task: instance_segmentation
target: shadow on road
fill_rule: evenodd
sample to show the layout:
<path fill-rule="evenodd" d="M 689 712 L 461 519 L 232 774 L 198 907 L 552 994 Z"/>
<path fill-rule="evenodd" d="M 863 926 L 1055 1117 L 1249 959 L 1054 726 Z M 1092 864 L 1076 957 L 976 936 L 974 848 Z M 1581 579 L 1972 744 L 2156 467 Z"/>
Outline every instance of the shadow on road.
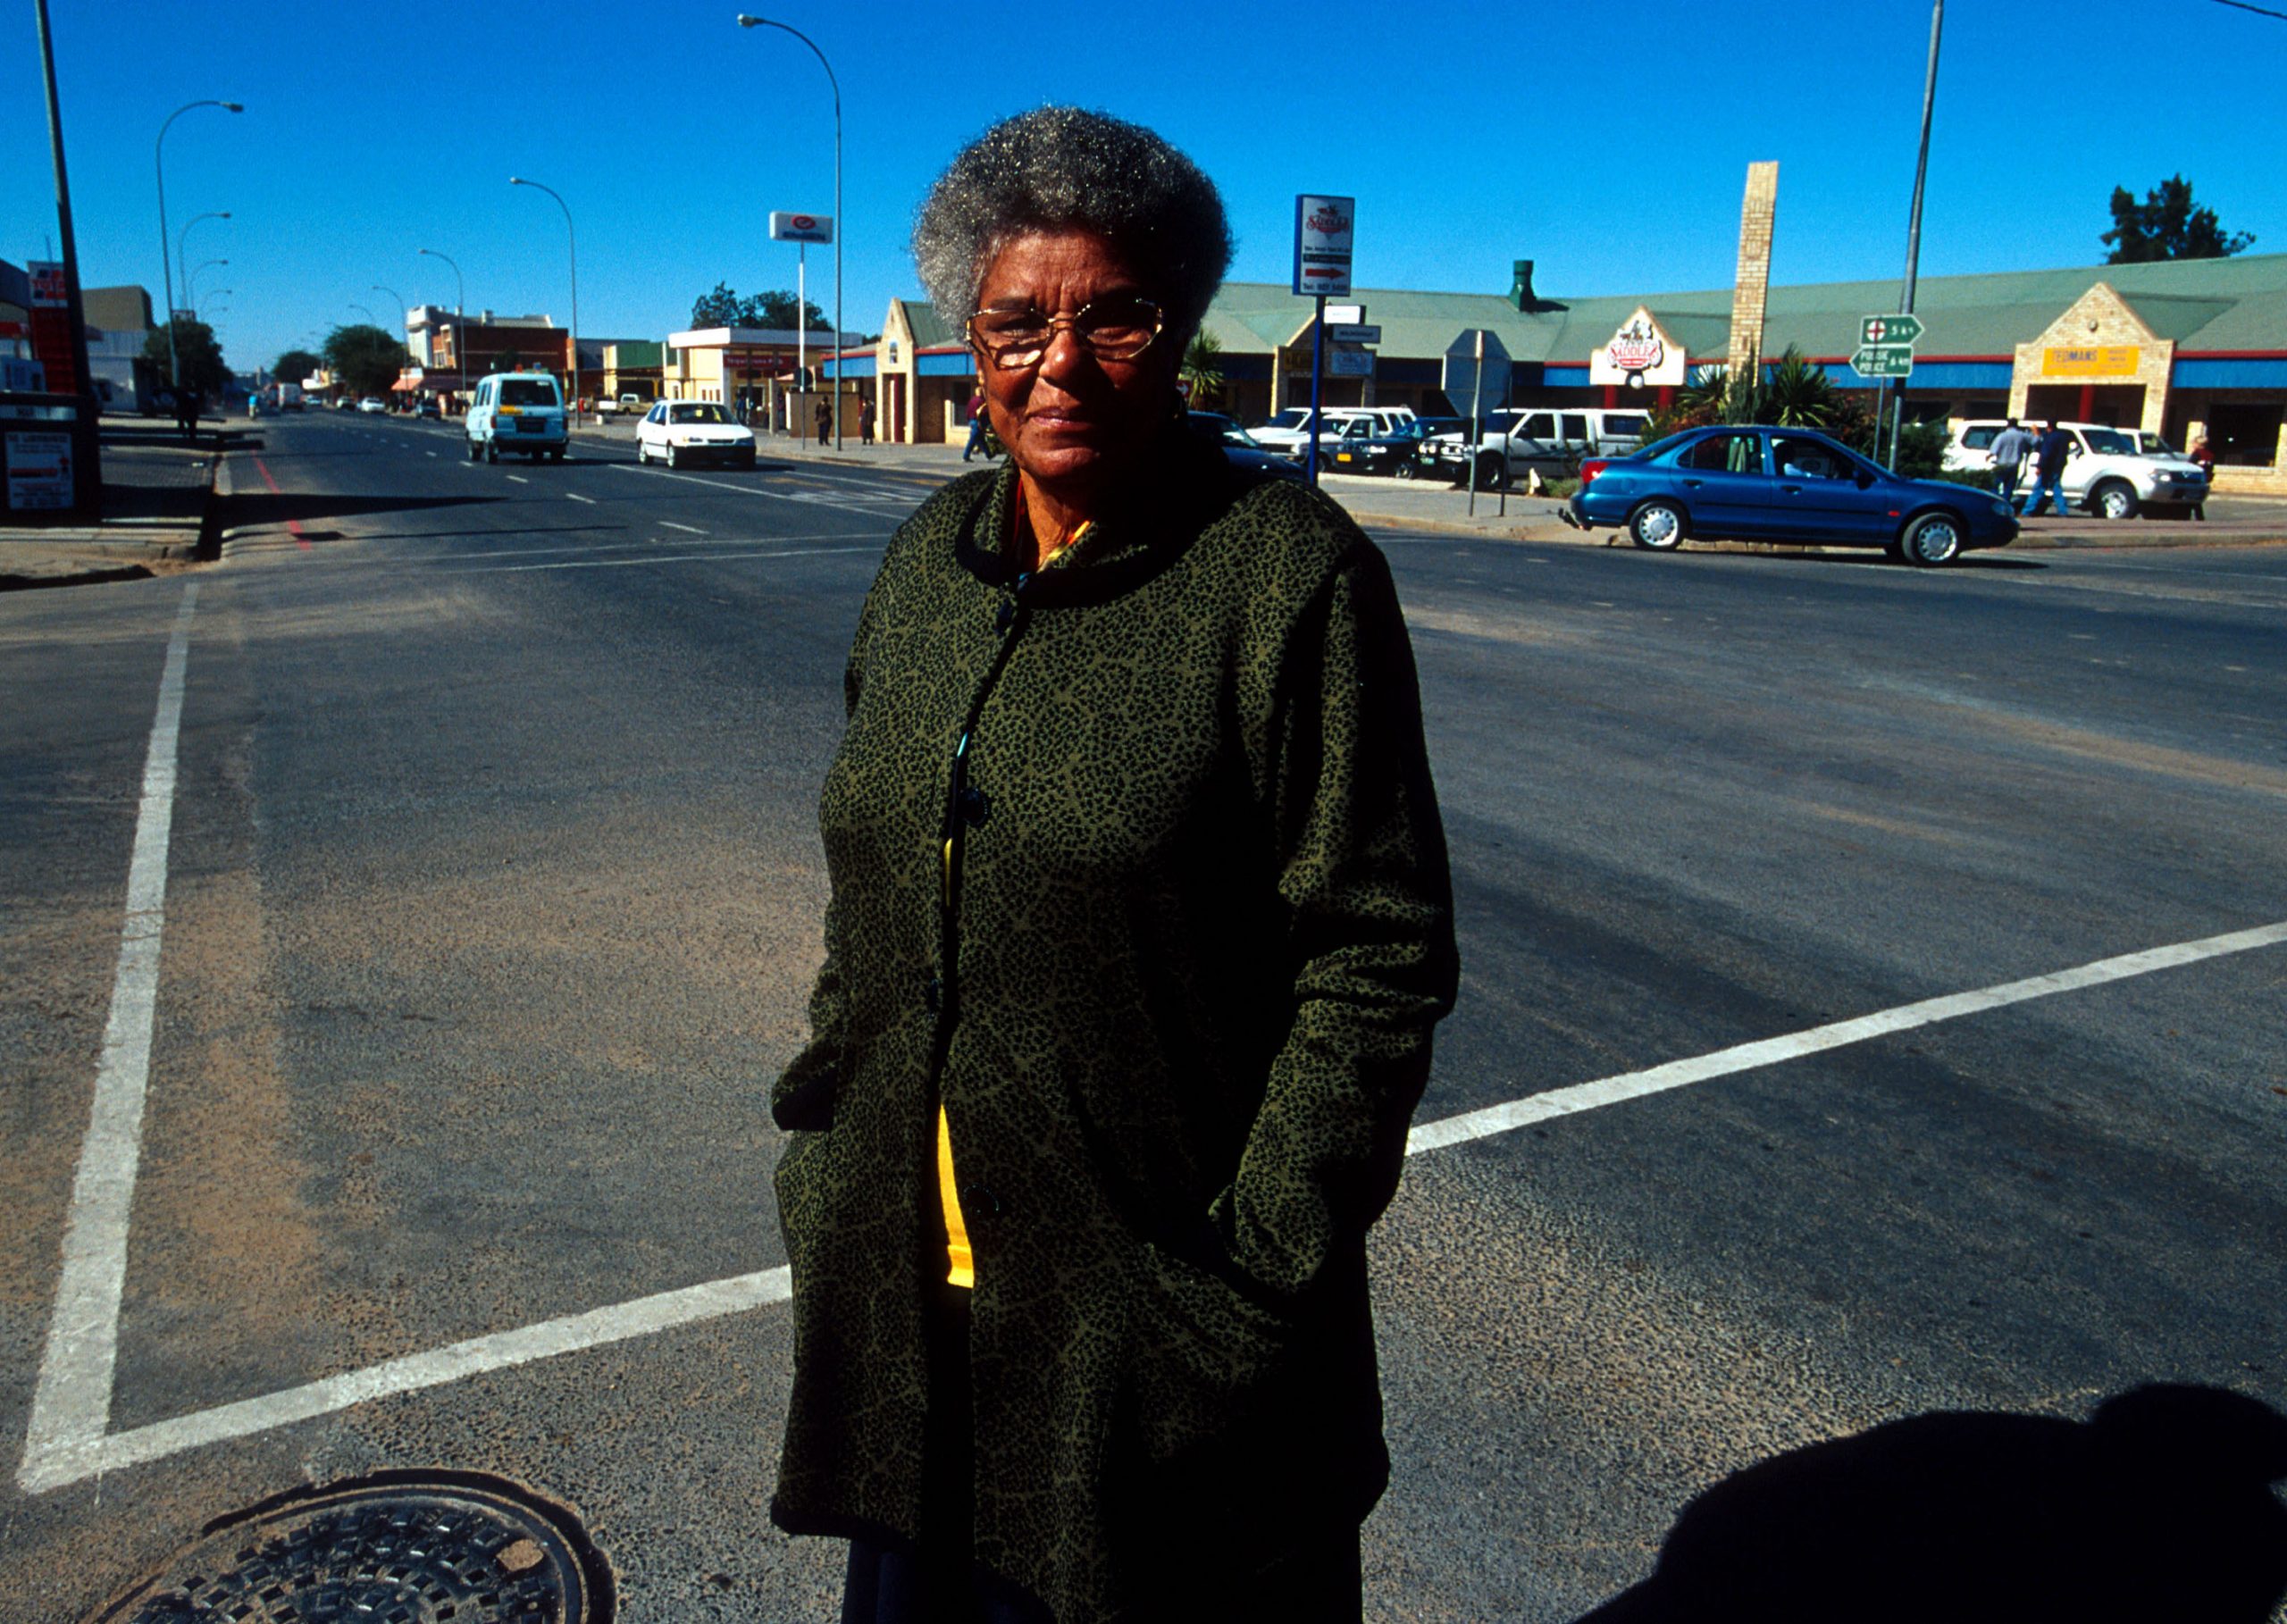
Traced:
<path fill-rule="evenodd" d="M 237 528 L 378 514 L 411 512 L 498 503 L 510 498 L 483 495 L 417 496 L 365 496 L 295 492 L 280 493 L 240 490 L 222 500 L 222 522 L 225 526 Z"/>
<path fill-rule="evenodd" d="M 2287 1512 L 2268 1486 L 2287 1477 L 2287 1418 L 2251 1398 L 2217 1388 L 2150 1385 L 2107 1400 L 2086 1423 L 2006 1413 L 1946 1412 L 1918 1416 L 1777 1457 L 1736 1474 L 1693 1500 L 1680 1516 L 1651 1578 L 1582 1620 L 1587 1624 L 2264 1624 L 2287 1589 Z"/>

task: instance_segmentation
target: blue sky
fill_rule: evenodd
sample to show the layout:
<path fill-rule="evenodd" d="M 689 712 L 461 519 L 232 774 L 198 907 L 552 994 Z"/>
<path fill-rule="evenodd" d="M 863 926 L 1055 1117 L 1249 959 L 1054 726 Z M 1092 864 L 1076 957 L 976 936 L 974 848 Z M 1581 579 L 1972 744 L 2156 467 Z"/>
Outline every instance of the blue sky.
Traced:
<path fill-rule="evenodd" d="M 1512 258 L 1533 257 L 1544 294 L 1615 294 L 1728 285 L 1747 163 L 1781 163 L 1773 278 L 1782 283 L 1899 275 L 1931 11 L 1927 0 L 1681 4 L 1563 8 L 1468 3 L 1160 4 L 819 4 L 781 14 L 827 53 L 843 87 L 845 316 L 850 329 L 878 331 L 888 297 L 919 295 L 905 246 L 913 207 L 959 146 L 995 118 L 1051 99 L 1099 107 L 1155 127 L 1193 155 L 1222 187 L 1240 243 L 1235 278 L 1284 280 L 1294 193 L 1357 197 L 1359 285 L 1505 292 Z M 189 234 L 200 290 L 233 289 L 216 322 L 232 362 L 250 365 L 392 301 L 452 303 L 453 277 L 423 246 L 459 261 L 471 308 L 572 314 L 564 218 L 546 195 L 507 184 L 513 172 L 561 191 L 579 228 L 580 324 L 591 335 L 654 339 L 687 323 L 691 300 L 723 280 L 742 292 L 794 286 L 795 249 L 766 239 L 770 209 L 831 211 L 834 182 L 830 94 L 816 59 L 788 34 L 734 26 L 739 0 L 559 0 L 558 4 L 326 4 L 322 0 L 50 0 L 82 274 L 89 285 L 161 281 L 152 141 L 170 112 L 193 98 L 239 99 L 246 113 L 188 113 L 165 141 L 170 225 L 227 208 Z M 1923 275 L 2098 263 L 2114 185 L 2142 190 L 2177 171 L 2261 252 L 2287 252 L 2287 167 L 2278 161 L 2287 23 L 2203 0 L 2086 0 L 2065 11 L 1959 1 L 1948 10 L 1923 232 Z M 0 22 L 0 258 L 41 258 L 55 211 L 29 6 Z M 832 315 L 832 251 L 811 249 L 809 291 Z"/>

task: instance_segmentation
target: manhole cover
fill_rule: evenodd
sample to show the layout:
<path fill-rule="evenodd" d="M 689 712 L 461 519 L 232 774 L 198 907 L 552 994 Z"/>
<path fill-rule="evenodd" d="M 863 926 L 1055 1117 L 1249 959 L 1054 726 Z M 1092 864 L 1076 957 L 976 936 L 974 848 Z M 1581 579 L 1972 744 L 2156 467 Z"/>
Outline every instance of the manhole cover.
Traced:
<path fill-rule="evenodd" d="M 506 1480 L 477 1474 L 388 1473 L 282 1495 L 208 1525 L 201 1539 L 97 1615 L 91 1624 L 484 1624 L 493 1620 L 557 1624 L 610 1624 L 613 1601 L 609 1570 L 569 1512 Z"/>

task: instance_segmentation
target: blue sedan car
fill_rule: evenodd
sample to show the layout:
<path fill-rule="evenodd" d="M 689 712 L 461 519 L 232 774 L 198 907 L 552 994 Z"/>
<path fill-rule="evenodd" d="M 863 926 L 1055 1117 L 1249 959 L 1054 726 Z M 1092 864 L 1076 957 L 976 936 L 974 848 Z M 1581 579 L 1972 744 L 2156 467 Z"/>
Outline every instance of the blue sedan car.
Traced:
<path fill-rule="evenodd" d="M 1803 429 L 1722 425 L 1690 430 L 1650 444 L 1626 456 L 1582 463 L 1580 486 L 1561 515 L 1577 528 L 1622 527 L 1641 548 L 1671 551 L 1688 537 L 1882 548 L 1897 559 L 1923 566 L 1944 565 L 1968 549 L 2003 546 L 2018 535 L 2018 520 L 2007 503 L 1979 488 L 1898 477 L 1826 436 Z"/>

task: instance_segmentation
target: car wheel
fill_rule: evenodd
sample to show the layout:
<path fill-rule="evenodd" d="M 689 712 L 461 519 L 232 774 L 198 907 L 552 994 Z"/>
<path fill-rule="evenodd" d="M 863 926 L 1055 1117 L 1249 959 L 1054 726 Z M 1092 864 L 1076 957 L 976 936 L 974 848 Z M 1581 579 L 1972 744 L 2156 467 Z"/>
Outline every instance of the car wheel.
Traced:
<path fill-rule="evenodd" d="M 2090 498 L 2091 511 L 2107 520 L 2120 521 L 2133 518 L 2138 511 L 2138 503 L 2133 489 L 2123 481 L 2108 481 L 2096 487 Z"/>
<path fill-rule="evenodd" d="M 1655 500 L 1643 503 L 1629 516 L 1628 527 L 1630 537 L 1636 546 L 1647 550 L 1665 551 L 1677 549 L 1687 532 L 1685 518 L 1680 509 L 1667 501 Z"/>
<path fill-rule="evenodd" d="M 648 465 L 650 460 L 648 443 L 639 439 L 636 447 L 638 465 Z"/>
<path fill-rule="evenodd" d="M 1509 481 L 1509 469 L 1505 457 L 1487 452 L 1478 459 L 1478 484 L 1479 489 L 1495 490 L 1504 489 Z"/>
<path fill-rule="evenodd" d="M 559 448 L 552 450 L 549 454 L 550 460 L 560 464 L 565 460 L 566 453 L 565 449 Z"/>
<path fill-rule="evenodd" d="M 1394 470 L 1395 477 L 1403 481 L 1413 481 L 1419 477 L 1419 469 L 1417 464 L 1411 459 L 1398 461 Z"/>
<path fill-rule="evenodd" d="M 466 441 L 469 460 L 473 463 L 482 460 L 482 448 L 479 442 L 473 438 Z"/>
<path fill-rule="evenodd" d="M 1900 539 L 1900 548 L 1907 562 L 1919 567 L 1936 567 L 1953 562 L 1963 549 L 1959 520 L 1950 514 L 1936 513 L 1923 515 L 1906 524 Z"/>
<path fill-rule="evenodd" d="M 499 456 L 498 445 L 496 439 L 489 438 L 484 442 L 485 462 L 497 465 Z"/>
<path fill-rule="evenodd" d="M 679 467 L 678 448 L 671 441 L 666 448 L 666 462 L 668 468 L 672 470 Z"/>

